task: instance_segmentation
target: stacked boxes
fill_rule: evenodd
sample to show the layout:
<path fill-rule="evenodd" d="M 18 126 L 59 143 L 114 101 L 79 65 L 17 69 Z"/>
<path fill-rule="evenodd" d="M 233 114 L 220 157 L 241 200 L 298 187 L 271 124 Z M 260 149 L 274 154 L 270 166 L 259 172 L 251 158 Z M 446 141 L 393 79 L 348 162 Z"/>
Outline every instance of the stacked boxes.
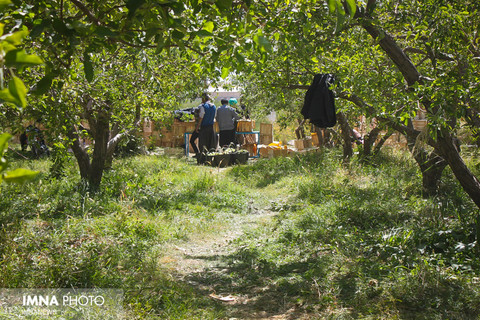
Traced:
<path fill-rule="evenodd" d="M 260 144 L 268 145 L 269 144 L 273 142 L 273 125 L 268 123 L 261 123 L 260 126 Z"/>

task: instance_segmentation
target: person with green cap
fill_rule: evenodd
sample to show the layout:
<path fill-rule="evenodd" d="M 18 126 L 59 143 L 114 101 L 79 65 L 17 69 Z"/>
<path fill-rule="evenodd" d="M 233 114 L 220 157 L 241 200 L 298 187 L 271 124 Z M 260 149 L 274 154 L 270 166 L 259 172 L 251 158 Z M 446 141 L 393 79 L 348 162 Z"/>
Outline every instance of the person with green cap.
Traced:
<path fill-rule="evenodd" d="M 233 143 L 235 145 L 235 122 L 240 119 L 234 108 L 228 105 L 229 101 L 225 99 L 221 99 L 222 106 L 217 109 L 216 119 L 218 123 L 219 127 L 219 139 L 220 147 L 229 146 Z"/>

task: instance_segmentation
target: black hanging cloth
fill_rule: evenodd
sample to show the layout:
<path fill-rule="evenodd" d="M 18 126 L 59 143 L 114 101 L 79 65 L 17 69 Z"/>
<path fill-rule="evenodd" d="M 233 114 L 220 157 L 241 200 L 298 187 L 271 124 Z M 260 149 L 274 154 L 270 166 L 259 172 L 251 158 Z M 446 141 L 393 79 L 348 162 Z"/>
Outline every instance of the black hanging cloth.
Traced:
<path fill-rule="evenodd" d="M 305 119 L 310 119 L 310 122 L 320 128 L 333 127 L 336 123 L 336 114 L 334 102 L 334 93 L 329 89 L 330 85 L 334 83 L 335 79 L 333 74 L 316 74 L 312 83 L 306 93 L 303 107 L 301 112 Z"/>

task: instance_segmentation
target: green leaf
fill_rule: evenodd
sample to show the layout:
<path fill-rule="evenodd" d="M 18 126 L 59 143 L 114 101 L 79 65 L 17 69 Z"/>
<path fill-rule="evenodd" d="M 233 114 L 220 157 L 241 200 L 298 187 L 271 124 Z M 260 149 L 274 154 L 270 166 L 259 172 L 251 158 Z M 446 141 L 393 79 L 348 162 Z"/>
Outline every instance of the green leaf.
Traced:
<path fill-rule="evenodd" d="M 49 74 L 47 75 L 46 75 L 39 81 L 37 83 L 34 90 L 32 90 L 32 93 L 39 96 L 44 94 L 47 93 L 51 86 L 53 80 L 53 76 Z"/>
<path fill-rule="evenodd" d="M 212 37 L 213 35 L 212 33 L 207 31 L 208 30 L 201 30 L 196 33 L 197 38 L 198 37 L 203 38 L 208 37 Z"/>
<path fill-rule="evenodd" d="M 15 103 L 21 108 L 25 108 L 27 104 L 26 100 L 27 90 L 22 80 L 17 77 L 14 76 L 9 82 L 8 89 L 11 95 L 15 98 L 16 102 L 13 103 Z"/>
<path fill-rule="evenodd" d="M 30 55 L 26 53 L 24 49 L 20 49 L 16 50 L 13 50 L 8 52 L 5 56 L 5 62 L 8 67 L 15 67 L 21 70 L 25 67 L 43 64 L 43 62 L 41 58 L 36 55 Z"/>
<path fill-rule="evenodd" d="M 261 51 L 263 52 L 266 51 L 271 52 L 272 50 L 272 46 L 269 40 L 265 37 L 261 35 L 255 35 L 254 38 L 254 42 L 259 46 Z"/>
<path fill-rule="evenodd" d="M 238 63 L 243 64 L 245 63 L 245 59 L 242 54 L 237 51 L 235 51 L 235 57 Z"/>
<path fill-rule="evenodd" d="M 341 3 L 340 0 L 336 0 L 335 5 L 336 3 L 336 12 L 337 20 L 335 30 L 336 35 L 342 31 L 345 20 L 345 12 Z"/>
<path fill-rule="evenodd" d="M 214 23 L 212 21 L 208 21 L 204 23 L 203 30 L 208 31 L 206 32 L 212 33 L 214 28 Z"/>
<path fill-rule="evenodd" d="M 23 183 L 36 177 L 39 173 L 39 171 L 34 171 L 26 169 L 20 168 L 14 170 L 3 174 L 3 178 L 6 182 L 11 183 Z"/>
<path fill-rule="evenodd" d="M 0 156 L 2 156 L 6 150 L 8 146 L 8 142 L 12 137 L 11 135 L 7 133 L 4 133 L 0 135 Z"/>
<path fill-rule="evenodd" d="M 100 36 L 103 37 L 116 37 L 117 35 L 118 34 L 114 32 L 108 28 L 103 26 L 99 26 L 95 29 L 95 33 Z"/>
<path fill-rule="evenodd" d="M 336 0 L 327 0 L 328 5 L 330 13 L 331 13 L 335 12 L 336 6 Z"/>
<path fill-rule="evenodd" d="M 17 31 L 12 34 L 8 34 L 3 36 L 1 39 L 15 46 L 18 46 L 22 44 L 23 40 L 28 34 L 28 32 L 26 31 Z"/>
<path fill-rule="evenodd" d="M 127 9 L 129 10 L 128 17 L 128 18 L 132 18 L 134 16 L 135 12 L 145 1 L 146 0 L 128 0 L 126 4 Z"/>
<path fill-rule="evenodd" d="M 94 70 L 93 65 L 91 61 L 90 56 L 89 54 L 85 52 L 84 55 L 84 62 L 83 60 L 84 66 L 84 70 L 85 76 L 88 82 L 92 82 L 94 77 Z"/>
<path fill-rule="evenodd" d="M 355 0 L 346 0 L 347 8 L 350 14 L 350 17 L 353 18 L 356 12 L 356 5 Z"/>
<path fill-rule="evenodd" d="M 184 38 L 185 34 L 182 32 L 177 30 L 173 30 L 172 33 L 172 38 L 178 40 L 180 40 Z"/>
<path fill-rule="evenodd" d="M 4 88 L 6 89 L 0 90 L 0 101 L 8 102 L 18 105 L 16 106 L 20 106 L 21 103 L 11 94 L 8 88 Z"/>
<path fill-rule="evenodd" d="M 218 7 L 220 11 L 224 12 L 228 11 L 232 9 L 232 0 L 217 0 L 216 2 L 216 6 Z"/>
<path fill-rule="evenodd" d="M 221 77 L 224 79 L 228 76 L 230 72 L 230 68 L 226 67 L 223 67 L 221 73 Z"/>
<path fill-rule="evenodd" d="M 0 0 L 0 11 L 4 10 L 5 8 L 11 4 L 12 4 L 11 0 Z"/>

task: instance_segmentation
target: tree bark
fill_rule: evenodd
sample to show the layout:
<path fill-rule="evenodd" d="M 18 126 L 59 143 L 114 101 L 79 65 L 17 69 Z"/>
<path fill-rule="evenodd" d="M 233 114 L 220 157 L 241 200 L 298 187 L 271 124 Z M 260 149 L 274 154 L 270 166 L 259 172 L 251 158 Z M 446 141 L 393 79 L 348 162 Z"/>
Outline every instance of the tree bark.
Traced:
<path fill-rule="evenodd" d="M 469 195 L 476 205 L 480 208 L 480 182 L 468 168 L 461 157 L 458 150 L 453 142 L 454 138 L 450 132 L 446 129 L 441 129 L 438 133 L 438 138 L 435 144 L 435 148 L 446 161 L 452 170 L 465 192 Z M 398 45 L 393 37 L 384 31 L 371 24 L 368 18 L 362 21 L 362 27 L 375 39 L 376 39 L 389 58 L 393 61 L 407 82 L 409 86 L 421 81 L 421 76 L 413 63 Z M 436 107 L 432 106 L 430 101 L 426 100 L 425 98 L 421 98 L 422 103 L 427 111 L 433 114 L 436 112 Z"/>
<path fill-rule="evenodd" d="M 438 140 L 436 147 L 439 151 L 441 155 L 448 163 L 452 171 L 465 191 L 470 197 L 476 205 L 480 208 L 480 182 L 476 176 L 470 171 L 461 157 L 453 138 L 446 129 L 441 130 L 437 139 Z"/>
<path fill-rule="evenodd" d="M 337 115 L 337 119 L 340 125 L 341 130 L 341 134 L 343 141 L 343 159 L 344 161 L 348 161 L 353 155 L 353 151 L 351 137 L 351 128 L 348 123 L 347 119 L 344 113 L 342 112 L 338 112 Z"/>
<path fill-rule="evenodd" d="M 377 139 L 380 132 L 381 132 L 381 128 L 378 126 L 374 128 L 365 136 L 367 137 L 364 138 L 362 158 L 369 158 L 372 154 L 372 149 L 374 144 Z"/>
<path fill-rule="evenodd" d="M 71 127 L 68 133 L 68 137 L 73 141 L 71 146 L 75 157 L 79 166 L 80 175 L 83 180 L 88 181 L 89 176 L 90 172 L 90 159 L 88 154 L 81 144 L 79 137 L 74 127 Z"/>
<path fill-rule="evenodd" d="M 380 151 L 383 146 L 388 139 L 394 132 L 395 131 L 391 129 L 390 128 L 384 136 L 383 136 L 375 147 L 373 153 L 373 155 L 377 155 Z"/>
<path fill-rule="evenodd" d="M 437 154 L 439 153 L 434 150 L 430 152 L 430 153 L 422 147 L 421 143 L 418 143 L 419 135 L 406 134 L 407 140 L 407 145 L 421 171 L 422 177 L 422 193 L 424 198 L 435 196 L 437 193 L 440 180 L 443 171 L 447 165 L 447 162 Z"/>
<path fill-rule="evenodd" d="M 97 190 L 100 185 L 104 170 L 105 166 L 105 162 L 107 151 L 107 146 L 109 138 L 109 129 L 110 115 L 108 111 L 104 110 L 98 110 L 97 117 L 95 125 L 95 131 L 96 133 L 95 138 L 94 149 L 92 157 L 89 180 L 90 187 Z"/>
<path fill-rule="evenodd" d="M 114 125 L 111 131 L 110 138 L 107 145 L 107 151 L 105 163 L 105 168 L 109 170 L 112 166 L 113 160 L 113 156 L 116 148 L 119 142 L 127 136 L 136 132 L 140 124 L 141 120 L 141 110 L 140 105 L 136 105 L 135 118 L 133 126 L 130 130 L 125 131 L 121 133 L 118 125 Z"/>

